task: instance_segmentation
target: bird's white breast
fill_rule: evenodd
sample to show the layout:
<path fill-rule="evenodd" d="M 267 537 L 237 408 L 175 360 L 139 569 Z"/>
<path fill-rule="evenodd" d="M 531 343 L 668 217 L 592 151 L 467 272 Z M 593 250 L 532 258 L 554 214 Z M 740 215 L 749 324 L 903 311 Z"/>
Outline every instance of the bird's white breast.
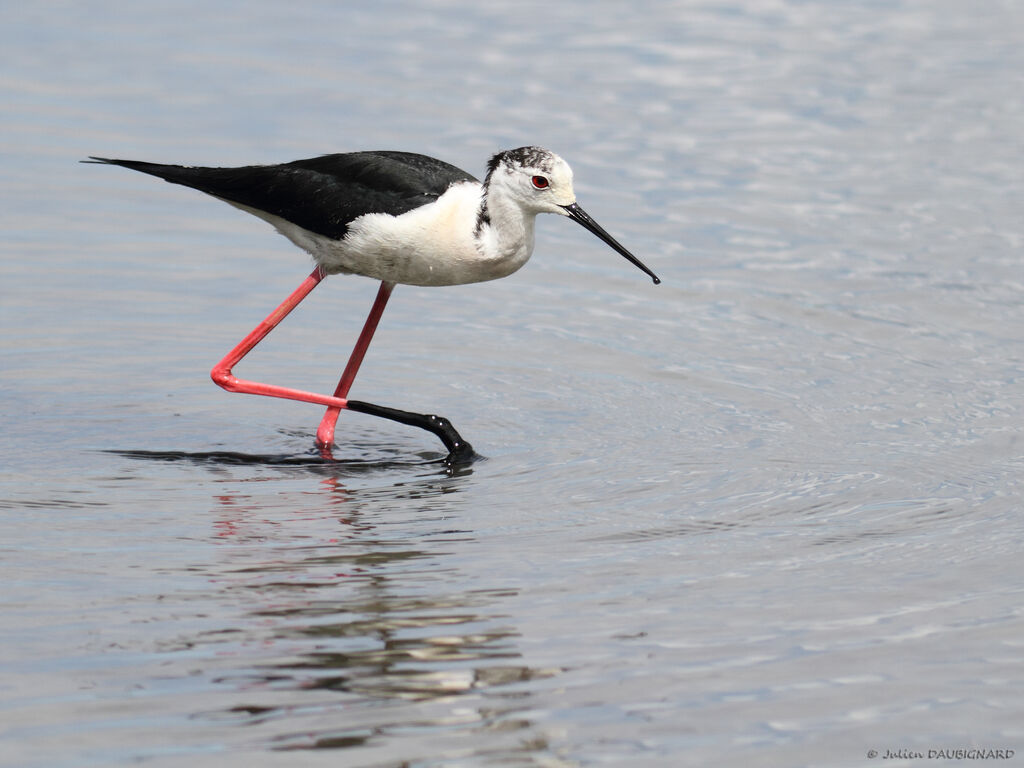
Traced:
<path fill-rule="evenodd" d="M 377 213 L 364 215 L 353 220 L 345 237 L 340 241 L 330 241 L 315 255 L 328 272 L 349 272 L 398 283 L 431 286 L 471 283 L 504 277 L 519 268 L 528 258 L 532 249 L 532 238 L 528 248 L 515 248 L 511 254 L 490 247 L 486 231 L 477 232 L 477 217 L 481 200 L 481 186 L 473 181 L 453 185 L 436 201 L 397 216 Z"/>

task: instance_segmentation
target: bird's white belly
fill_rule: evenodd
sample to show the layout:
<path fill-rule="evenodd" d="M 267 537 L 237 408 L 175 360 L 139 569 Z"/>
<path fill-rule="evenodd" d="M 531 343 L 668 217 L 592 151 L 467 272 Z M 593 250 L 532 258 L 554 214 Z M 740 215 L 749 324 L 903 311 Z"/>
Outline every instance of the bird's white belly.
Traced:
<path fill-rule="evenodd" d="M 479 185 L 461 184 L 452 187 L 436 201 L 398 216 L 383 214 L 367 214 L 352 221 L 343 240 L 326 243 L 328 252 L 314 254 L 328 271 L 350 272 L 396 283 L 429 286 L 451 285 L 484 281 L 503 277 L 517 270 L 528 258 L 532 249 L 525 242 L 505 252 L 490 253 L 474 233 L 480 198 Z"/>
<path fill-rule="evenodd" d="M 436 201 L 397 216 L 381 213 L 367 214 L 352 220 L 343 239 L 337 240 L 313 232 L 272 214 L 231 201 L 227 202 L 267 221 L 296 245 L 310 253 L 328 274 L 344 273 L 357 274 L 394 283 L 428 286 L 453 285 L 485 281 L 504 277 L 518 270 L 530 257 L 533 247 L 533 217 L 523 222 L 521 230 L 498 241 L 490 227 L 485 227 L 481 237 L 476 234 L 476 226 L 481 190 L 477 183 L 454 184 Z"/>

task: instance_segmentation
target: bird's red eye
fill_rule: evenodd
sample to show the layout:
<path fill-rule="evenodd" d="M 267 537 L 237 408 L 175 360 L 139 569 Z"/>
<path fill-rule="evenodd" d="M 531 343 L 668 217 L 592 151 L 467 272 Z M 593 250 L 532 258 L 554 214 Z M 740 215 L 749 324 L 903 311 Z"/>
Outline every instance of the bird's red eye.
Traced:
<path fill-rule="evenodd" d="M 544 189 L 549 186 L 549 182 L 547 178 L 543 176 L 533 176 L 531 180 L 533 185 L 537 189 Z"/>

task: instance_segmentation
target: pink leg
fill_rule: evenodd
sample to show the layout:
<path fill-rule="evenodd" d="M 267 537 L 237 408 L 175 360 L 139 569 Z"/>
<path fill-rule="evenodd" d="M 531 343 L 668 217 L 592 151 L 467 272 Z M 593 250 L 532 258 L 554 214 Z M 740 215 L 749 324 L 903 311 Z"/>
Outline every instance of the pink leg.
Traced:
<path fill-rule="evenodd" d="M 325 275 L 318 266 L 292 294 L 218 363 L 211 371 L 211 377 L 216 384 L 231 392 L 246 393 L 303 401 L 339 409 L 345 408 L 348 402 L 342 397 L 335 397 L 236 378 L 232 373 L 232 368 L 241 360 L 264 338 L 318 285 Z M 362 352 L 365 353 L 365 343 Z"/>
<path fill-rule="evenodd" d="M 325 275 L 318 266 L 292 294 L 213 368 L 210 375 L 213 381 L 228 391 L 292 399 L 327 406 L 327 411 L 318 430 L 317 440 L 325 457 L 330 458 L 329 446 L 333 438 L 335 424 L 341 409 L 348 409 L 425 429 L 440 438 L 450 453 L 444 461 L 450 467 L 470 463 L 476 456 L 471 445 L 462 438 L 447 419 L 434 415 L 423 415 L 347 399 L 347 394 L 365 354 L 393 288 L 394 283 L 382 282 L 375 301 L 340 380 L 334 396 L 325 395 L 240 379 L 232 375 L 232 368 L 240 361 L 288 315 L 319 283 Z"/>
<path fill-rule="evenodd" d="M 395 284 L 382 281 L 374 303 L 334 393 L 334 398 L 345 399 L 360 367 L 391 293 Z M 317 432 L 316 443 L 321 448 L 328 447 L 333 443 L 336 424 L 342 408 L 334 406 L 328 406 Z"/>

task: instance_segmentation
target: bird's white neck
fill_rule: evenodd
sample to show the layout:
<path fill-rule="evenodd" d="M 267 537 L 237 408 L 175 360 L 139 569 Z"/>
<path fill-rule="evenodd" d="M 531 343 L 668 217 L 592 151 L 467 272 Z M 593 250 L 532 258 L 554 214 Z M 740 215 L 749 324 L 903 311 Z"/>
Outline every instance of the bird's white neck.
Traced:
<path fill-rule="evenodd" d="M 486 260 L 500 262 L 508 268 L 506 274 L 510 274 L 520 268 L 529 258 L 533 251 L 536 213 L 525 209 L 496 185 L 489 185 L 484 188 L 476 223 L 475 236 L 479 249 Z"/>

